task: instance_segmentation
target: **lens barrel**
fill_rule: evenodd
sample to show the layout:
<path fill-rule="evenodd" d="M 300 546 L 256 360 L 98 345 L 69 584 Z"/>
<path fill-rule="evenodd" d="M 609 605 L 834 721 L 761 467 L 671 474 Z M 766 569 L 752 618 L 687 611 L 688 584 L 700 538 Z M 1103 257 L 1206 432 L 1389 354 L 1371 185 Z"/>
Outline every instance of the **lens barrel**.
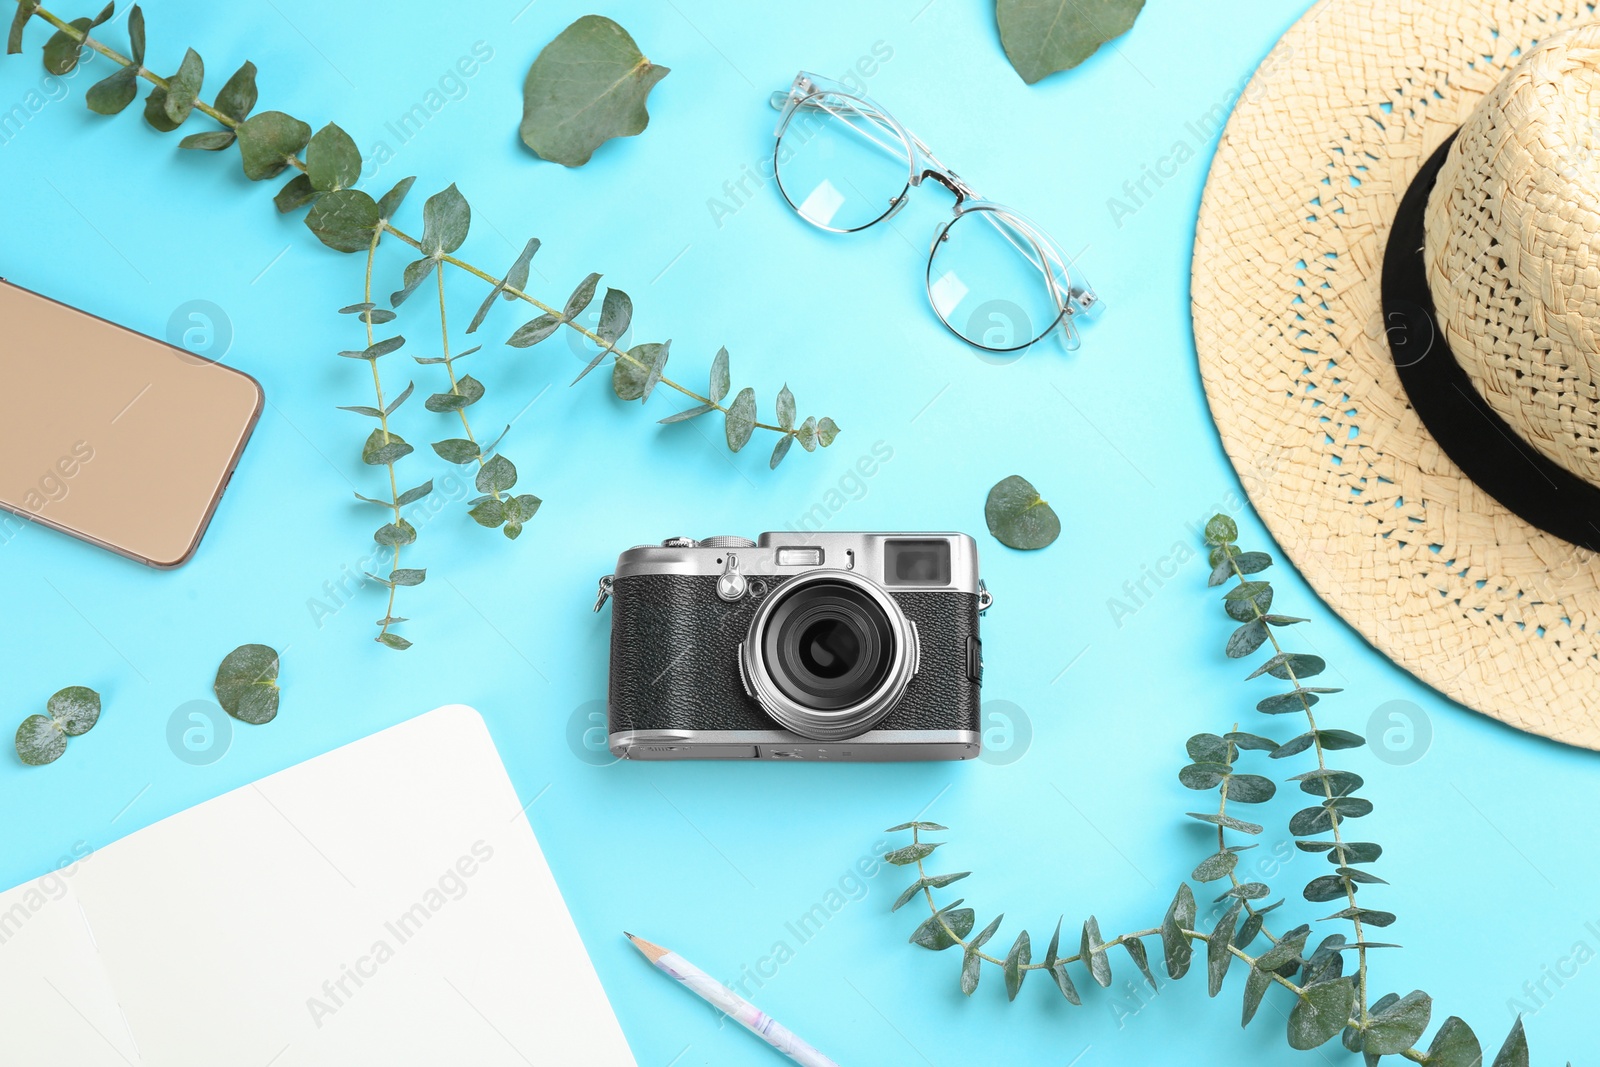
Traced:
<path fill-rule="evenodd" d="M 891 596 L 877 586 L 847 571 L 817 570 L 784 583 L 758 612 L 740 652 L 745 678 L 765 711 L 790 731 L 815 740 L 843 740 L 870 729 L 894 708 L 916 668 L 917 646 L 915 629 Z"/>

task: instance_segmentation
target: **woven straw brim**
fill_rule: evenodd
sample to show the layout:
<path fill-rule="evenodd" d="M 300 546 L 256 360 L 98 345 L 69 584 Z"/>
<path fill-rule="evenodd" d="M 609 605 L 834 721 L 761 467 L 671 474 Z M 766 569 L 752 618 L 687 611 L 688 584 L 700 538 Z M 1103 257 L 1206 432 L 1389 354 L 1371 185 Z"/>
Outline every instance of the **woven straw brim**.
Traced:
<path fill-rule="evenodd" d="M 1379 282 L 1385 247 L 1396 208 L 1418 169 L 1530 47 L 1591 16 L 1581 0 L 1323 0 L 1292 28 L 1240 98 L 1216 152 L 1200 211 L 1192 278 L 1194 330 L 1204 385 L 1222 440 L 1258 513 L 1292 562 L 1327 603 L 1393 661 L 1460 703 L 1519 728 L 1583 747 L 1600 748 L 1600 563 L 1593 554 L 1536 529 L 1493 501 L 1443 455 L 1406 401 L 1385 337 Z"/>

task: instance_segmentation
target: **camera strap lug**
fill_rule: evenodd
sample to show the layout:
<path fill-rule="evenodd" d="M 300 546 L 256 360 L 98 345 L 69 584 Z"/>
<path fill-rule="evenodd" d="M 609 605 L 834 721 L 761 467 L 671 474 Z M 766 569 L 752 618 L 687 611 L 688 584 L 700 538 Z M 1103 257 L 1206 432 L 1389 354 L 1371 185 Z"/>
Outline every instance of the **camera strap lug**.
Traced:
<path fill-rule="evenodd" d="M 993 596 L 988 590 L 984 581 L 981 578 L 978 583 L 978 615 L 983 616 L 993 604 Z"/>
<path fill-rule="evenodd" d="M 738 559 L 736 553 L 728 552 L 724 572 L 718 579 L 716 588 L 718 596 L 725 601 L 736 601 L 744 597 L 748 589 L 748 582 L 745 576 L 738 571 Z"/>
<path fill-rule="evenodd" d="M 593 609 L 595 613 L 599 612 L 612 595 L 614 586 L 614 575 L 607 575 L 600 578 L 598 584 L 598 594 Z"/>

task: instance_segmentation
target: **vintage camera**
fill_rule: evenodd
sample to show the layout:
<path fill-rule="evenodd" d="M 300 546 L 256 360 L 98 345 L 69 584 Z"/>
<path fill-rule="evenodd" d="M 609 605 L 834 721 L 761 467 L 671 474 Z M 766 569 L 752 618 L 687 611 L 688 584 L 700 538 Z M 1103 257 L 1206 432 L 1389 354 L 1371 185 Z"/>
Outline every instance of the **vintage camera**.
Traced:
<path fill-rule="evenodd" d="M 601 579 L 597 612 L 608 598 L 613 602 L 609 697 L 609 746 L 616 756 L 634 759 L 926 760 L 971 758 L 980 752 L 981 614 L 989 605 L 972 538 L 959 533 L 764 533 L 758 542 L 741 537 L 675 538 L 622 552 L 614 575 Z"/>

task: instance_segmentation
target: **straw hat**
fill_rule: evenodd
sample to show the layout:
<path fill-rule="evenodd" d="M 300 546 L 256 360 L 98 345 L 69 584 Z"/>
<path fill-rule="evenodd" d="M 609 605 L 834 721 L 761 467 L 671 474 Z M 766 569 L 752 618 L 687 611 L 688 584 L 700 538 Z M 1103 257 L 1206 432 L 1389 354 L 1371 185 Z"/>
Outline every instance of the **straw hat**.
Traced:
<path fill-rule="evenodd" d="M 1204 385 L 1222 440 L 1259 513 L 1287 555 L 1331 606 L 1388 657 L 1449 697 L 1514 726 L 1576 745 L 1600 749 L 1600 23 L 1583 0 L 1322 0 L 1288 33 L 1242 94 L 1215 155 L 1199 218 L 1192 281 L 1194 327 Z"/>

